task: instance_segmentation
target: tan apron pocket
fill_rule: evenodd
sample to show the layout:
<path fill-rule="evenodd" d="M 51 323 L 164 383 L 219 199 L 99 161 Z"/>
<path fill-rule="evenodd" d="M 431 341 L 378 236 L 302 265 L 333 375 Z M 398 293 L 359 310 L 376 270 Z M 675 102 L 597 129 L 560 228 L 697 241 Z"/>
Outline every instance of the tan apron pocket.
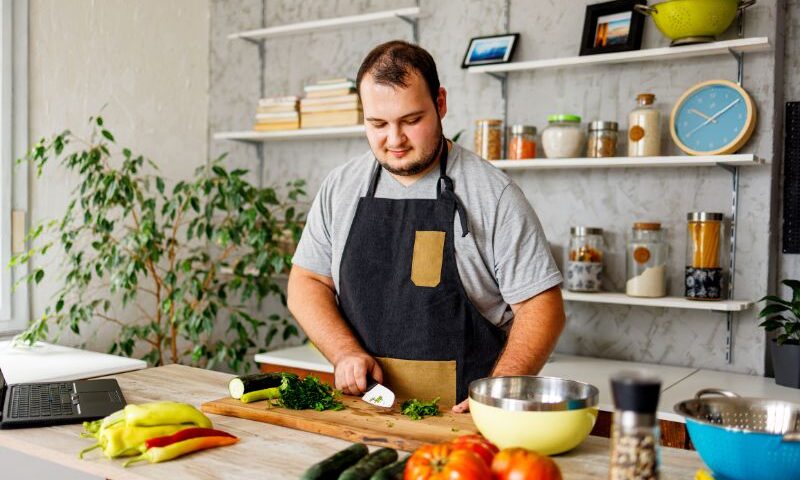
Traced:
<path fill-rule="evenodd" d="M 411 279 L 414 285 L 421 287 L 434 287 L 438 286 L 441 280 L 441 275 L 443 259 L 443 252 L 446 232 L 438 231 L 416 231 L 413 253 L 411 273 Z"/>
<path fill-rule="evenodd" d="M 397 400 L 401 402 L 408 399 L 415 398 L 421 401 L 429 401 L 439 396 L 440 411 L 451 408 L 456 402 L 457 377 L 455 360 L 443 361 L 423 361 L 378 357 L 377 360 L 381 367 L 383 374 L 384 384 L 395 393 Z"/>

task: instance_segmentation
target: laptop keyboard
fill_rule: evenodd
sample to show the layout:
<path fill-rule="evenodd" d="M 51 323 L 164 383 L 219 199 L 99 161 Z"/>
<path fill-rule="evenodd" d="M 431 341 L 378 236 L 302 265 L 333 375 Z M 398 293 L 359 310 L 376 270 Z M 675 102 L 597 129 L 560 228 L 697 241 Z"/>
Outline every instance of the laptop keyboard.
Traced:
<path fill-rule="evenodd" d="M 71 399 L 71 383 L 52 384 L 44 384 L 20 385 L 11 387 L 11 394 L 10 417 L 15 418 L 46 417 L 69 416 L 73 415 L 73 409 Z"/>

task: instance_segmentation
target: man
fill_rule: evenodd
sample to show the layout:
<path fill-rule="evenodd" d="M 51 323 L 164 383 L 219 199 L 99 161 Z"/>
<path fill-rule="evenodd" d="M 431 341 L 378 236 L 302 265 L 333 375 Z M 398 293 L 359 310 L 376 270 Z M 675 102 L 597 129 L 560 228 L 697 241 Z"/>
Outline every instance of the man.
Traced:
<path fill-rule="evenodd" d="M 519 188 L 503 173 L 473 153 L 443 138 L 441 121 L 447 111 L 447 92 L 440 86 L 435 63 L 426 50 L 399 40 L 377 46 L 362 62 L 356 81 L 364 112 L 367 137 L 371 151 L 333 170 L 323 183 L 309 213 L 307 223 L 296 252 L 288 286 L 288 308 L 311 340 L 334 365 L 335 386 L 348 394 L 363 393 L 370 377 L 394 390 L 398 397 L 428 400 L 438 396 L 456 412 L 467 411 L 468 382 L 487 376 L 534 374 L 543 366 L 565 324 L 560 288 L 562 278 L 553 261 L 541 224 Z"/>

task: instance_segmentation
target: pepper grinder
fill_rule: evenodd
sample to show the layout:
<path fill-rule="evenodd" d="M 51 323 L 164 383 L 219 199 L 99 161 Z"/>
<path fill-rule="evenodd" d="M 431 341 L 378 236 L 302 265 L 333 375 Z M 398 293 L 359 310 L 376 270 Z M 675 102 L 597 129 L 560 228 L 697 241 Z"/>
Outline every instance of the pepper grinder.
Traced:
<path fill-rule="evenodd" d="M 660 452 L 659 448 L 660 432 L 656 417 L 656 412 L 659 399 L 661 380 L 642 372 L 626 371 L 614 375 L 611 380 L 612 392 L 615 408 L 613 418 L 611 442 L 611 457 L 609 475 L 609 480 L 657 480 L 659 476 Z"/>

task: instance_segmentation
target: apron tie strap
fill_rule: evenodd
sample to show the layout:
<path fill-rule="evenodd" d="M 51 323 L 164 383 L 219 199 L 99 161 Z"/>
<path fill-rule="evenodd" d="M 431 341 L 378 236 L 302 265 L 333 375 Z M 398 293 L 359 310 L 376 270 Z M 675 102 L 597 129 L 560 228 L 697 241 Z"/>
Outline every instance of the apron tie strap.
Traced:
<path fill-rule="evenodd" d="M 461 225 L 462 237 L 467 236 L 469 232 L 467 215 L 466 214 L 466 210 L 459 198 L 455 193 L 452 179 L 446 176 L 442 176 L 439 181 L 440 187 L 439 191 L 441 198 L 450 199 L 454 201 Z"/>

